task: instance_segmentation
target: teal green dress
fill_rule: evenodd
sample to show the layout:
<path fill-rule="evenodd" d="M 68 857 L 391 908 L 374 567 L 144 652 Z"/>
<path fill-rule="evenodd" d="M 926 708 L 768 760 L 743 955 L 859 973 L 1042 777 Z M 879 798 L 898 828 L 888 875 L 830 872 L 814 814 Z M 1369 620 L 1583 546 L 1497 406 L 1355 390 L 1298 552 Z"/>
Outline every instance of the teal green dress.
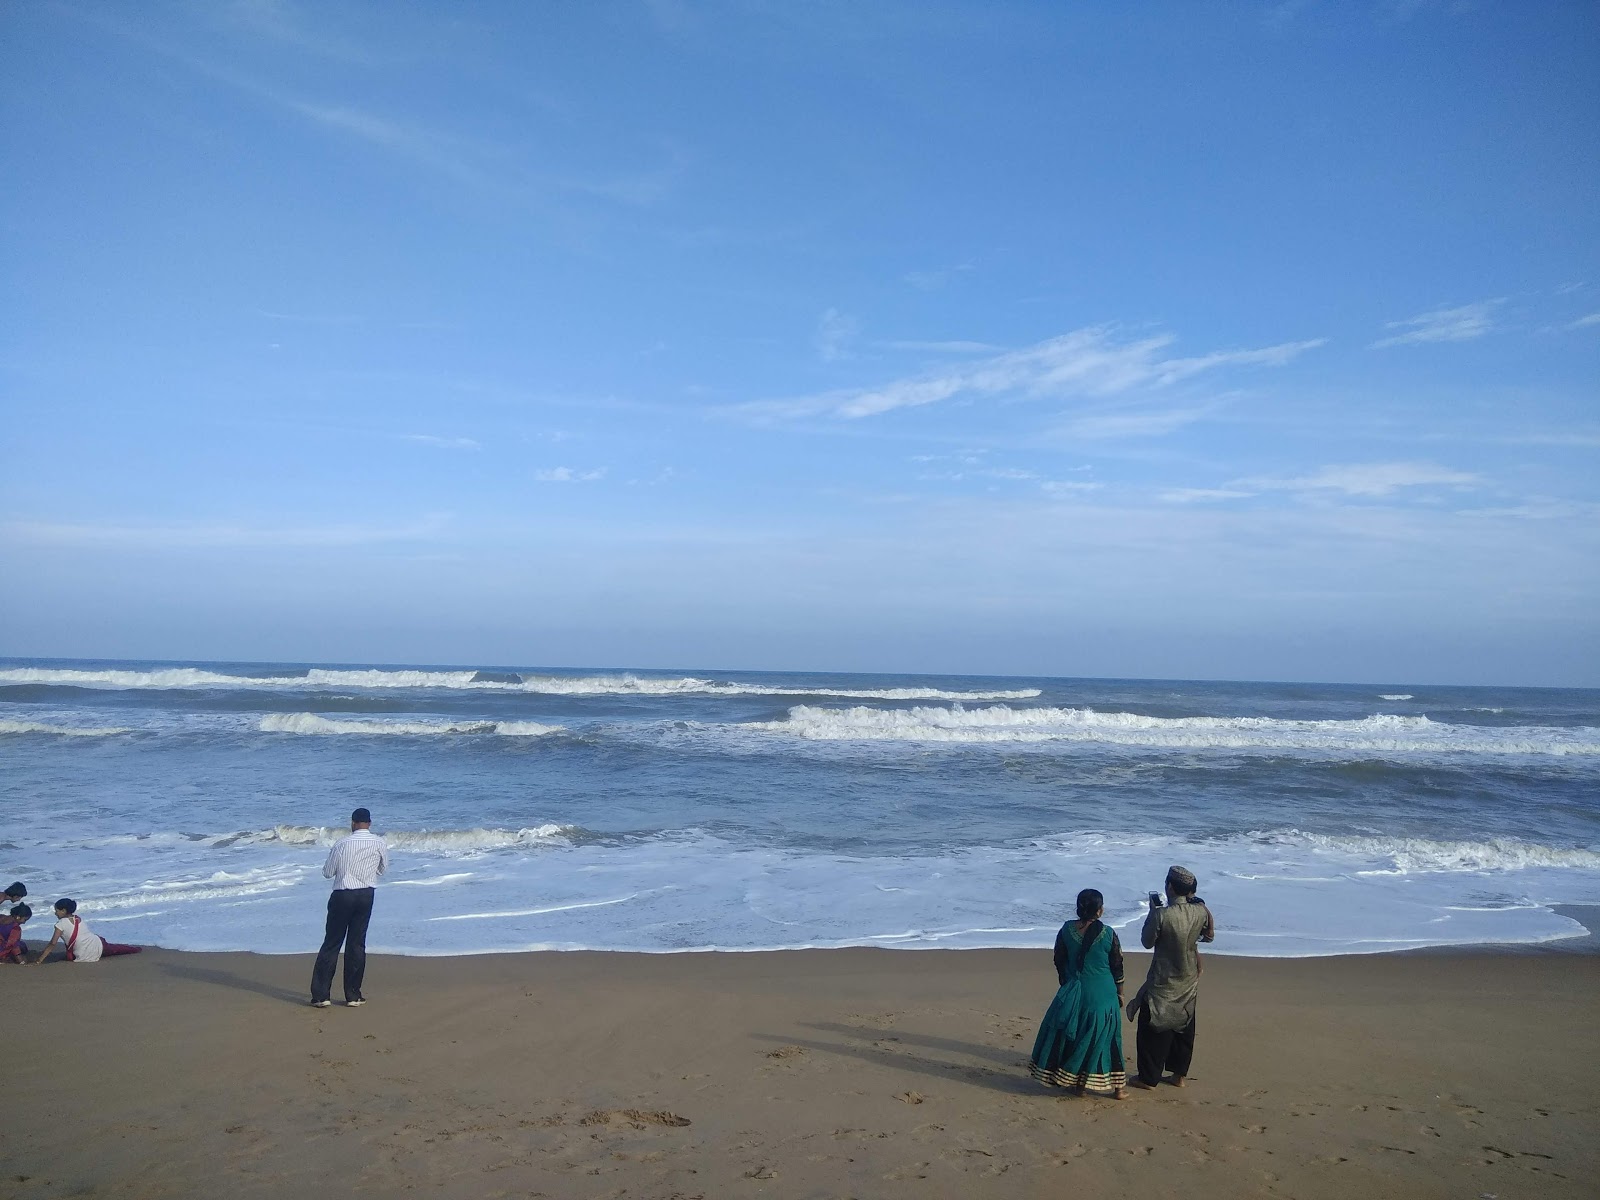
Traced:
<path fill-rule="evenodd" d="M 1055 956 L 1059 988 L 1041 1023 L 1030 1063 L 1030 1074 L 1045 1085 L 1115 1091 L 1127 1085 L 1122 1038 L 1122 1013 L 1117 990 L 1123 979 L 1122 951 L 1115 932 L 1097 920 L 1081 931 L 1076 921 L 1068 921 L 1057 936 Z"/>

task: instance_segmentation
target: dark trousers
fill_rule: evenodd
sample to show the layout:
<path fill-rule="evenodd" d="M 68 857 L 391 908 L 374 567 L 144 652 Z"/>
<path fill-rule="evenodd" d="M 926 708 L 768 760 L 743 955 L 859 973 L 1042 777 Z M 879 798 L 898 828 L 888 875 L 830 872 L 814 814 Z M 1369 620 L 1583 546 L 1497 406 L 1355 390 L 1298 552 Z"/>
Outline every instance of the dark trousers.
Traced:
<path fill-rule="evenodd" d="M 1160 1031 L 1150 1028 L 1147 1006 L 1140 1006 L 1137 1030 L 1137 1059 L 1138 1073 L 1140 1080 L 1151 1087 L 1159 1084 L 1164 1069 L 1177 1076 L 1186 1076 L 1189 1072 L 1193 1055 L 1196 1032 L 1196 1020 L 1192 1019 L 1183 1029 L 1174 1031 Z"/>
<path fill-rule="evenodd" d="M 325 938 L 317 956 L 311 983 L 311 997 L 313 1001 L 329 1000 L 335 968 L 342 944 L 344 951 L 343 986 L 345 1001 L 360 999 L 366 957 L 365 940 L 374 902 L 375 888 L 333 890 L 328 899 Z"/>

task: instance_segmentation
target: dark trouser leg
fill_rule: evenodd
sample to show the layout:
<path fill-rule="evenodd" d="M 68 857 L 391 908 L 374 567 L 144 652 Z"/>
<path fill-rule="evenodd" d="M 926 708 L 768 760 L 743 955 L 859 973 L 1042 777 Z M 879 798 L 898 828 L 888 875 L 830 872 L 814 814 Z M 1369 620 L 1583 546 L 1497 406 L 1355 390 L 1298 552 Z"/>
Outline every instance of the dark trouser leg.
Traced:
<path fill-rule="evenodd" d="M 331 891 L 328 902 L 325 937 L 315 963 L 311 985 L 311 998 L 314 1003 L 330 999 L 332 981 L 341 945 L 344 941 L 350 920 L 350 907 L 347 900 L 351 893 L 345 890 Z"/>
<path fill-rule="evenodd" d="M 1164 1066 L 1167 1062 L 1175 1034 L 1169 1031 L 1159 1031 L 1151 1028 L 1147 1008 L 1141 1005 L 1137 1028 L 1137 1067 L 1140 1080 L 1152 1088 L 1160 1083 Z"/>
<path fill-rule="evenodd" d="M 369 888 L 347 892 L 352 897 L 344 955 L 343 987 L 346 1001 L 361 999 L 366 955 L 365 942 L 372 911 L 375 891 Z"/>
<path fill-rule="evenodd" d="M 1171 1034 L 1171 1042 L 1165 1057 L 1165 1066 L 1173 1075 L 1181 1077 L 1188 1075 L 1192 1060 L 1196 1034 L 1196 1019 L 1192 1019 L 1184 1028 Z"/>

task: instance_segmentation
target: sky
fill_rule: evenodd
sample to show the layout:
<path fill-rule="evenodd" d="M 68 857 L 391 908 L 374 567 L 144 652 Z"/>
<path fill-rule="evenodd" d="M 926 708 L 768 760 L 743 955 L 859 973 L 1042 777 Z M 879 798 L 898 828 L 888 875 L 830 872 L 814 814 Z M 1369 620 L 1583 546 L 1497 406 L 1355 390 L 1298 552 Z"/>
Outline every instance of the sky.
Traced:
<path fill-rule="evenodd" d="M 1076 0 L 598 0 L 588 3 L 3 0 L 0 30 L 0 653 L 10 656 L 1600 685 L 1600 6 L 1575 0 L 1297 0 L 1107 5 Z"/>

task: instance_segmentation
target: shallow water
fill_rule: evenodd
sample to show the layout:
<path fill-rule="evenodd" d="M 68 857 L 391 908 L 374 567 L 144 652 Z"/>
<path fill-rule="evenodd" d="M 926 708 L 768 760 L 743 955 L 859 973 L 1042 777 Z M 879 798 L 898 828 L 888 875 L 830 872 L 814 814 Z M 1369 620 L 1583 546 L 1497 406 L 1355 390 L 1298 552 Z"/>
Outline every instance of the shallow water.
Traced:
<path fill-rule="evenodd" d="M 182 948 L 302 951 L 320 939 L 321 859 L 353 806 L 368 805 L 395 850 L 370 939 L 374 950 L 441 953 L 576 947 L 649 950 L 815 946 L 1045 946 L 1084 886 L 1105 891 L 1108 917 L 1129 935 L 1171 861 L 1194 868 L 1224 930 L 1216 952 L 1284 956 L 1491 942 L 1527 944 L 1584 933 L 1551 905 L 1600 903 L 1600 691 L 1579 690 L 743 673 L 0 660 L 0 784 L 10 813 L 0 873 L 27 881 L 34 898 L 73 894 L 110 937 Z"/>

